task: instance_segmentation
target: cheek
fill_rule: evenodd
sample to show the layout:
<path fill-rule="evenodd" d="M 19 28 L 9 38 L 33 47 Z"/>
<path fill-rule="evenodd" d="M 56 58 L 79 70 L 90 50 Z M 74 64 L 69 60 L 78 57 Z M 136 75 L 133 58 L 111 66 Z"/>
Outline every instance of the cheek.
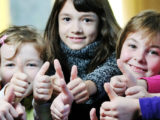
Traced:
<path fill-rule="evenodd" d="M 120 55 L 120 59 L 125 62 L 126 61 L 130 60 L 132 58 L 132 54 L 129 54 L 131 53 L 125 50 L 123 48 Z"/>
<path fill-rule="evenodd" d="M 10 70 L 6 70 L 6 73 L 5 71 L 2 71 L 1 73 L 2 83 L 5 84 L 9 82 L 10 82 L 11 79 L 13 75 L 13 72 L 9 71 L 11 72 L 7 72 L 8 71 Z"/>
<path fill-rule="evenodd" d="M 151 59 L 153 60 L 148 60 L 147 65 L 148 63 L 148 68 L 152 73 L 156 74 L 160 74 L 160 60 L 155 60 Z"/>

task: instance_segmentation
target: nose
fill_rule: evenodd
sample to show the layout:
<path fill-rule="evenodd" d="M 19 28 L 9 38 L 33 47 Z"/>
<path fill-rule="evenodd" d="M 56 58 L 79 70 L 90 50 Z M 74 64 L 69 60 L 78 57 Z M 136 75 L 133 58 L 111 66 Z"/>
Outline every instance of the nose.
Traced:
<path fill-rule="evenodd" d="M 138 53 L 135 54 L 135 60 L 139 62 L 141 64 L 145 64 L 146 63 L 146 59 L 145 58 L 146 52 L 144 50 L 140 50 L 136 52 Z"/>
<path fill-rule="evenodd" d="M 20 60 L 18 57 L 17 62 L 16 72 L 20 72 L 24 73 L 23 66 L 21 59 Z"/>
<path fill-rule="evenodd" d="M 72 26 L 72 33 L 74 33 L 79 34 L 83 32 L 81 23 L 79 21 L 75 21 Z"/>

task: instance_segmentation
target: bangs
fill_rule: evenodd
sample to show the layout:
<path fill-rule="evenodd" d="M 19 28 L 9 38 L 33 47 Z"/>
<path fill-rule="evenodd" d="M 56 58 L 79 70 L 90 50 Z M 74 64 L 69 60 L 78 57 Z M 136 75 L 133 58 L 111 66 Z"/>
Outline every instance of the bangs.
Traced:
<path fill-rule="evenodd" d="M 96 14 L 101 13 L 102 10 L 101 9 L 102 5 L 101 7 L 100 2 L 101 4 L 100 0 L 97 2 L 97 0 L 88 0 L 90 1 L 86 0 L 73 0 L 74 7 L 77 8 L 75 9 L 81 12 L 95 12 Z"/>

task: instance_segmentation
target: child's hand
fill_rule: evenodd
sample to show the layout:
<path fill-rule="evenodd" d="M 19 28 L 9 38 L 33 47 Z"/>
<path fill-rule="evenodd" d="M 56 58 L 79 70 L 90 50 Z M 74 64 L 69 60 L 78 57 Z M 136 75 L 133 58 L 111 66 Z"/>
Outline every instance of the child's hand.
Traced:
<path fill-rule="evenodd" d="M 27 78 L 27 75 L 21 72 L 18 72 L 14 74 L 10 82 L 8 87 L 6 89 L 11 86 L 13 86 L 16 98 L 21 99 L 23 99 L 27 94 L 27 92 L 29 85 Z"/>
<path fill-rule="evenodd" d="M 59 83 L 60 79 L 64 79 L 64 77 L 62 69 L 60 64 L 58 60 L 56 58 L 54 61 L 54 67 L 56 72 L 55 75 L 51 76 L 53 89 L 53 95 L 57 96 L 61 91 L 61 88 Z"/>
<path fill-rule="evenodd" d="M 72 94 L 69 89 L 68 89 L 64 80 L 65 79 L 60 79 L 60 84 L 62 91 L 54 100 L 52 104 L 50 109 L 51 109 L 52 118 L 54 119 L 63 120 L 68 120 L 68 118 L 70 111 L 72 103 L 74 99 L 73 95 Z"/>
<path fill-rule="evenodd" d="M 51 77 L 46 75 L 45 74 L 49 67 L 49 62 L 45 62 L 42 66 L 38 73 L 37 74 L 34 80 L 33 87 L 33 93 L 35 101 L 40 101 L 38 102 L 47 101 L 51 98 L 53 89 L 51 82 Z"/>
<path fill-rule="evenodd" d="M 111 87 L 109 83 L 105 83 L 104 86 L 105 90 L 107 93 L 111 101 L 109 102 L 105 102 L 101 105 L 100 112 L 100 119 L 103 120 L 132 120 L 137 118 L 134 118 L 134 115 L 138 116 L 138 114 L 134 114 L 140 109 L 139 106 L 139 101 L 136 99 L 131 99 L 123 97 L 118 97 Z"/>
<path fill-rule="evenodd" d="M 17 100 L 13 100 L 18 103 L 19 102 L 25 97 L 27 96 L 30 91 L 31 93 L 32 88 L 32 84 L 30 84 L 29 80 L 28 82 L 28 78 L 27 74 L 24 73 L 22 63 L 19 59 L 17 68 L 10 81 L 10 82 L 7 87 L 6 90 L 10 87 L 13 87 L 14 88 L 14 92 L 16 99 Z"/>
<path fill-rule="evenodd" d="M 135 77 L 130 69 L 126 69 L 128 68 L 123 64 L 122 60 L 118 59 L 117 62 L 117 64 L 119 68 L 125 77 L 126 79 L 125 80 L 127 84 L 127 87 L 131 87 L 137 85 L 137 81 L 136 77 Z"/>
<path fill-rule="evenodd" d="M 92 108 L 90 112 L 90 120 L 98 120 L 97 116 L 96 115 L 96 109 L 94 108 Z"/>
<path fill-rule="evenodd" d="M 14 107 L 13 107 L 11 103 L 12 103 L 15 97 L 14 93 L 13 89 L 14 91 L 14 89 L 10 87 L 8 91 L 5 95 L 5 97 L 3 100 L 1 97 L 0 102 L 0 107 L 1 105 L 0 110 L 0 120 L 15 120 L 13 119 L 18 117 L 18 114 Z"/>
<path fill-rule="evenodd" d="M 77 103 L 82 103 L 89 99 L 89 94 L 88 89 L 86 84 L 81 78 L 77 77 L 77 66 L 74 65 L 72 68 L 71 72 L 71 76 L 70 81 L 67 86 L 68 86 L 68 87 L 72 93 L 74 97 L 74 99 L 76 102 Z"/>
<path fill-rule="evenodd" d="M 137 99 L 147 97 L 151 97 L 149 93 L 147 91 L 143 86 L 135 86 L 128 88 L 125 93 L 126 97 L 131 98 L 136 98 Z"/>
<path fill-rule="evenodd" d="M 125 94 L 125 90 L 127 89 L 126 77 L 123 75 L 117 75 L 119 76 L 115 76 L 111 78 L 110 84 L 115 93 L 119 95 L 119 96 L 123 96 Z"/>
<path fill-rule="evenodd" d="M 27 120 L 27 116 L 25 111 L 25 107 L 20 104 L 22 103 L 18 103 L 15 107 L 16 110 L 18 114 L 18 118 L 15 119 L 17 120 Z"/>

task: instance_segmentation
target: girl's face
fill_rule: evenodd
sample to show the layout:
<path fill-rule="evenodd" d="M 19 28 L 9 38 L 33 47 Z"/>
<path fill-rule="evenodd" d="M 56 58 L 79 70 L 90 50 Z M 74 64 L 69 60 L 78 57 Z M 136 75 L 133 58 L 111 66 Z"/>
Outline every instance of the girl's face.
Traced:
<path fill-rule="evenodd" d="M 95 13 L 91 12 L 80 12 L 76 10 L 72 2 L 72 0 L 67 0 L 64 6 L 60 12 L 59 15 L 58 19 L 59 25 L 59 34 L 61 39 L 69 48 L 74 49 L 80 49 L 86 46 L 92 42 L 97 38 L 98 28 L 99 21 L 98 17 Z"/>
<path fill-rule="evenodd" d="M 43 62 L 42 61 L 40 58 L 40 54 L 39 53 L 35 48 L 33 43 L 23 43 L 18 49 L 17 53 L 15 53 L 14 45 L 8 45 L 6 44 L 2 45 L 0 53 L 1 53 L 1 60 L 0 71 L 2 79 L 2 83 L 5 84 L 9 82 L 14 74 L 18 72 L 19 72 L 23 73 L 27 75 L 27 79 L 29 83 L 31 83 L 27 94 L 31 93 L 32 88 L 32 84 L 35 77 L 37 73 L 41 67 Z"/>
<path fill-rule="evenodd" d="M 129 69 L 132 71 L 136 78 L 145 77 L 145 76 L 147 77 L 155 75 L 160 74 L 160 39 L 155 42 L 148 42 L 150 41 L 149 37 L 146 36 L 148 35 L 144 35 L 142 31 L 140 31 L 133 33 L 129 34 L 124 43 L 122 49 L 121 53 L 120 58 L 123 62 L 127 69 Z"/>

